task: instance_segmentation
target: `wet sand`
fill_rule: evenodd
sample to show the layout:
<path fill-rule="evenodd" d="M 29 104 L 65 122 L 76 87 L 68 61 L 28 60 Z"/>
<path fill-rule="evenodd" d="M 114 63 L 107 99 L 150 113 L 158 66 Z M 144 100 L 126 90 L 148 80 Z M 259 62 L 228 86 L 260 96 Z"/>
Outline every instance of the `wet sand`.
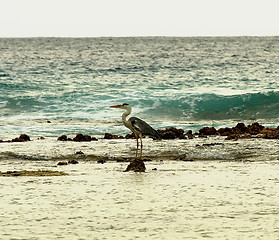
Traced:
<path fill-rule="evenodd" d="M 143 144 L 143 158 L 147 158 L 153 160 L 208 160 L 241 161 L 271 161 L 279 159 L 279 143 L 277 139 L 261 139 L 257 138 L 233 140 L 225 140 L 225 137 L 217 136 L 204 138 L 196 137 L 193 139 L 182 139 L 155 141 L 151 139 L 144 139 Z M 100 159 L 107 160 L 116 160 L 120 158 L 134 159 L 136 150 L 136 139 L 123 139 L 113 140 L 99 139 L 99 141 L 89 142 L 65 142 L 57 141 L 57 138 L 47 138 L 45 139 L 37 139 L 26 142 L 0 143 L 0 161 L 5 159 L 40 160 L 67 160 L 72 159 L 92 161 L 96 161 Z"/>
<path fill-rule="evenodd" d="M 99 165 L 96 161 L 81 161 L 75 165 L 57 166 L 57 161 L 34 161 L 19 159 L 17 160 L 1 160 L 1 171 L 16 170 L 51 170 L 67 172 L 69 176 L 37 177 L 0 177 L 0 218 L 1 226 L 0 239 L 278 239 L 279 233 L 278 203 L 279 187 L 279 161 L 207 161 L 156 161 L 146 162 L 147 171 L 145 173 L 123 172 L 128 163 L 107 162 Z"/>

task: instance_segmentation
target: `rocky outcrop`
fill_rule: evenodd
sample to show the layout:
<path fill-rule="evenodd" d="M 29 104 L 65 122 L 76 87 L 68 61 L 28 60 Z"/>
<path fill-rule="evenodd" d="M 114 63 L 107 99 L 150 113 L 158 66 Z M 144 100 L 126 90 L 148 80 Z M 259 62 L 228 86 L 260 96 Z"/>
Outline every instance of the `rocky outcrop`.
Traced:
<path fill-rule="evenodd" d="M 3 141 L 5 140 L 0 140 L 0 144 L 2 142 L 22 142 L 31 141 L 30 137 L 29 136 L 25 134 L 21 134 L 20 136 L 11 140 Z"/>
<path fill-rule="evenodd" d="M 104 139 L 124 139 L 124 137 L 122 136 L 114 135 L 109 133 L 105 133 Z"/>
<path fill-rule="evenodd" d="M 136 159 L 132 161 L 127 167 L 125 171 L 126 172 L 130 171 L 139 172 L 145 172 L 146 168 L 144 162 L 142 160 Z"/>
<path fill-rule="evenodd" d="M 225 140 L 234 140 L 241 139 L 256 138 L 277 139 L 279 139 L 279 127 L 275 128 L 267 128 L 261 125 L 257 122 L 247 126 L 243 123 L 239 123 L 234 127 L 230 128 L 226 127 L 227 128 L 221 128 L 216 131 L 214 127 L 205 127 L 200 130 L 199 131 L 199 136 L 212 135 L 227 136 Z"/>
<path fill-rule="evenodd" d="M 130 133 L 132 134 L 127 134 L 125 137 L 125 139 L 135 139 L 136 137 L 134 133 Z"/>
<path fill-rule="evenodd" d="M 185 139 L 186 137 L 184 133 L 184 130 L 182 129 L 178 129 L 173 127 L 169 127 L 171 128 L 168 128 L 164 130 L 157 130 L 157 131 L 163 140 L 164 139 Z"/>
<path fill-rule="evenodd" d="M 68 141 L 68 137 L 65 135 L 61 135 L 60 138 L 59 136 L 57 140 L 60 141 Z M 72 139 L 71 138 L 71 140 L 72 140 Z"/>
<path fill-rule="evenodd" d="M 265 128 L 265 127 L 256 122 L 252 124 L 247 126 L 247 129 L 248 133 L 252 135 L 256 135 L 262 132 Z"/>
<path fill-rule="evenodd" d="M 200 129 L 198 133 L 193 134 L 191 130 L 190 130 L 185 134 L 184 130 L 173 127 L 162 129 L 156 130 L 160 135 L 162 139 L 193 139 L 196 135 L 200 137 L 215 136 L 226 136 L 226 140 L 248 139 L 254 137 L 270 139 L 279 139 L 279 126 L 276 128 L 267 128 L 261 125 L 257 122 L 247 126 L 243 123 L 239 123 L 234 127 L 228 128 L 230 127 L 221 128 L 217 130 L 215 127 L 209 127 L 207 126 Z M 123 136 L 113 135 L 109 133 L 106 133 L 104 139 L 134 139 L 136 135 L 132 134 L 127 134 L 124 138 Z"/>
<path fill-rule="evenodd" d="M 216 130 L 214 127 L 203 127 L 203 128 L 199 130 L 199 136 L 200 136 L 215 135 L 217 131 Z"/>
<path fill-rule="evenodd" d="M 63 161 L 61 161 L 56 164 L 59 166 L 61 166 L 71 164 L 78 164 L 79 162 L 73 159 L 71 160 L 67 161 L 69 162 Z"/>
<path fill-rule="evenodd" d="M 257 136 L 260 137 L 267 139 L 279 139 L 279 125 L 276 129 L 270 128 L 265 128 L 260 132 L 261 133 Z"/>
<path fill-rule="evenodd" d="M 60 141 L 74 141 L 78 142 L 89 141 L 98 141 L 98 139 L 94 137 L 92 137 L 88 135 L 84 135 L 80 133 L 79 133 L 72 139 L 73 138 L 69 138 L 65 135 L 61 135 L 60 138 L 59 136 L 57 140 Z"/>
<path fill-rule="evenodd" d="M 18 138 L 12 139 L 12 142 L 21 142 L 30 141 L 30 137 L 29 136 L 25 134 L 21 134 Z"/>

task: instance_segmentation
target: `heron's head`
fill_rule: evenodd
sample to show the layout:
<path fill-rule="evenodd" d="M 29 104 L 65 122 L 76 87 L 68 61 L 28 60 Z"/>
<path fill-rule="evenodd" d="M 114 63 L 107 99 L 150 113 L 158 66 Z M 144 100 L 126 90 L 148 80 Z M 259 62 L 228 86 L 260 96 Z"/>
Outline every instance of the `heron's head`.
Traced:
<path fill-rule="evenodd" d="M 131 109 L 130 105 L 126 103 L 125 103 L 121 105 L 119 105 L 109 106 L 112 108 L 118 108 L 128 110 L 126 109 Z"/>

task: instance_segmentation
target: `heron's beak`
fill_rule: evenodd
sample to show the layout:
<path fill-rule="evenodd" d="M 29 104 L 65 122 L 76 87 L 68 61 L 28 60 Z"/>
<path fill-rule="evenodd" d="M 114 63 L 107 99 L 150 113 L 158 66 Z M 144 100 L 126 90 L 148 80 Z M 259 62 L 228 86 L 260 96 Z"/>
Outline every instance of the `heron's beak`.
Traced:
<path fill-rule="evenodd" d="M 120 108 L 121 105 L 113 105 L 115 106 L 110 106 L 110 108 Z"/>

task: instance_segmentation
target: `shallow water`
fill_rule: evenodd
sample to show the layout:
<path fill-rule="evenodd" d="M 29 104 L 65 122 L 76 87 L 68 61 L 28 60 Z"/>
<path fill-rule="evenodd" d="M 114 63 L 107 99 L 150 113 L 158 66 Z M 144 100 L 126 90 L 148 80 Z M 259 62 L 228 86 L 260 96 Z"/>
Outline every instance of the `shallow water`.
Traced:
<path fill-rule="evenodd" d="M 212 160 L 235 161 L 271 161 L 279 159 L 279 144 L 278 140 L 262 139 L 257 138 L 245 139 L 241 139 L 237 141 L 225 140 L 226 137 L 214 136 L 212 137 L 203 138 L 195 137 L 194 139 L 176 140 L 169 140 L 155 141 L 149 138 L 143 139 L 143 158 L 148 158 L 152 160 Z M 136 139 L 125 139 L 113 140 L 101 139 L 91 142 L 77 142 L 69 141 L 65 142 L 59 141 L 55 138 L 47 138 L 39 141 L 39 139 L 27 142 L 15 143 L 0 143 L 0 160 L 12 159 L 17 160 L 55 160 L 72 159 L 94 161 L 99 159 L 112 160 L 119 157 L 132 158 L 135 156 L 136 148 Z M 75 154 L 81 152 L 85 154 Z"/>
<path fill-rule="evenodd" d="M 207 161 L 184 162 L 180 161 L 154 161 L 146 163 L 147 173 L 122 172 L 128 163 L 108 162 L 100 165 L 95 162 L 81 161 L 80 164 L 55 167 L 56 162 L 46 161 L 6 160 L 1 163 L 1 170 L 42 169 L 50 169 L 65 171 L 71 175 L 60 177 L 0 177 L 0 193 L 1 201 L 0 205 L 1 239 L 175 239 L 278 239 L 279 233 L 278 203 L 279 185 L 279 166 L 278 161 L 255 162 Z"/>

